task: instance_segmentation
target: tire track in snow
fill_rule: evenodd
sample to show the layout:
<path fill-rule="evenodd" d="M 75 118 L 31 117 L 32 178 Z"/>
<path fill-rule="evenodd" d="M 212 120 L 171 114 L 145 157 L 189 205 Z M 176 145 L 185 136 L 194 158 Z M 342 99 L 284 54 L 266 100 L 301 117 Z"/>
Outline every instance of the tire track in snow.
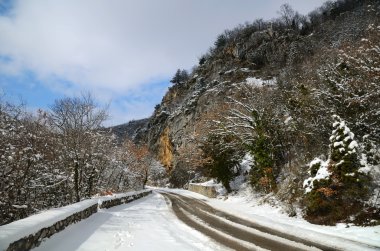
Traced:
<path fill-rule="evenodd" d="M 182 221 L 226 246 L 238 250 L 247 250 L 245 247 L 234 247 L 221 242 L 221 239 L 226 237 L 218 235 L 217 239 L 210 235 L 209 231 L 206 231 L 204 225 L 189 218 L 183 211 L 196 217 L 209 226 L 228 235 L 241 240 L 252 243 L 262 248 L 273 250 L 316 250 L 318 245 L 310 245 L 310 242 L 297 237 L 287 238 L 282 233 L 259 225 L 256 227 L 254 223 L 248 222 L 235 216 L 226 213 L 215 209 L 202 201 L 173 193 L 161 193 L 171 201 L 172 207 L 174 212 L 177 216 Z M 337 250 L 320 244 L 318 248 L 324 250 Z M 249 250 L 254 250 L 251 247 Z M 232 243 L 235 245 L 236 241 Z"/>
<path fill-rule="evenodd" d="M 227 238 L 221 234 L 216 231 L 211 230 L 210 228 L 192 219 L 187 215 L 184 212 L 180 206 L 177 200 L 170 198 L 168 194 L 161 194 L 171 201 L 172 208 L 177 217 L 186 224 L 191 227 L 199 231 L 209 237 L 224 245 L 225 246 L 235 250 L 248 251 L 252 250 L 251 248 L 247 248 L 247 247 L 232 239 Z"/>

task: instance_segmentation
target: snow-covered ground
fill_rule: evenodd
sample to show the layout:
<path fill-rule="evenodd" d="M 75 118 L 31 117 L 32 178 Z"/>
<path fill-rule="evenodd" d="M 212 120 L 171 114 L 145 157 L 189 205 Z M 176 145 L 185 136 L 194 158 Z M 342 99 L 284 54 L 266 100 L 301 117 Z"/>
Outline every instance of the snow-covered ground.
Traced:
<path fill-rule="evenodd" d="M 218 209 L 265 226 L 290 234 L 347 250 L 375 250 L 371 248 L 366 248 L 365 244 L 380 248 L 380 226 L 372 227 L 358 227 L 341 224 L 334 227 L 313 225 L 307 222 L 300 217 L 289 217 L 281 211 L 280 207 L 274 207 L 267 204 L 261 204 L 258 198 L 254 196 L 249 186 L 243 184 L 238 193 L 227 197 L 222 196 L 212 199 L 196 193 L 180 189 L 166 189 L 158 188 L 153 190 L 153 194 L 133 202 L 108 209 L 102 209 L 88 218 L 77 223 L 69 226 L 64 230 L 43 241 L 39 247 L 33 250 L 47 251 L 54 250 L 92 250 L 110 251 L 116 250 L 226 250 L 226 248 L 181 222 L 175 215 L 162 195 L 158 191 L 168 191 L 199 199 Z M 91 199 L 82 206 L 83 202 L 75 206 L 76 210 L 88 203 L 92 204 L 97 199 Z M 39 223 L 34 218 L 35 224 L 41 224 L 47 220 L 38 215 Z M 14 223 L 22 226 L 27 218 Z M 71 211 L 62 207 L 58 212 Z M 13 238 L 8 231 L 9 238 Z"/>
<path fill-rule="evenodd" d="M 30 216 L 21 220 L 15 221 L 9 224 L 4 225 L 0 227 L 0 250 L 6 250 L 11 243 L 36 232 L 43 228 L 49 227 L 57 222 L 62 220 L 66 218 L 91 206 L 99 204 L 97 199 L 90 199 L 64 207 L 52 209 L 45 211 L 35 215 Z"/>
<path fill-rule="evenodd" d="M 97 251 L 126 250 L 203 250 L 226 250 L 226 248 L 221 246 L 178 220 L 171 210 L 171 208 L 166 202 L 162 195 L 153 191 L 153 194 L 130 203 L 99 211 L 98 213 L 94 214 L 87 219 L 70 226 L 63 231 L 54 235 L 45 241 L 37 248 L 32 250 L 45 251 L 49 251 L 54 250 L 58 251 L 81 250 Z"/>
<path fill-rule="evenodd" d="M 53 225 L 57 222 L 62 220 L 78 212 L 82 211 L 91 206 L 99 204 L 103 201 L 106 201 L 118 198 L 120 198 L 137 194 L 148 190 L 142 190 L 140 191 L 134 191 L 130 192 L 97 197 L 62 207 L 50 209 L 17 221 L 12 222 L 12 223 L 0 226 L 0 250 L 5 250 L 11 243 L 29 235 L 35 233 L 43 228 L 49 227 Z"/>
<path fill-rule="evenodd" d="M 370 227 L 347 226 L 346 224 L 339 224 L 336 226 L 322 226 L 309 223 L 300 217 L 290 217 L 281 211 L 282 208 L 260 203 L 259 197 L 255 197 L 248 184 L 244 184 L 238 193 L 227 197 L 223 196 L 213 199 L 190 191 L 179 189 L 169 189 L 169 191 L 196 198 L 201 199 L 217 209 L 227 212 L 240 217 L 283 232 L 322 243 L 343 248 L 346 250 L 367 250 L 361 244 L 373 246 L 380 248 L 380 226 Z M 212 183 L 208 181 L 208 186 Z M 355 242 L 359 245 L 354 246 Z"/>

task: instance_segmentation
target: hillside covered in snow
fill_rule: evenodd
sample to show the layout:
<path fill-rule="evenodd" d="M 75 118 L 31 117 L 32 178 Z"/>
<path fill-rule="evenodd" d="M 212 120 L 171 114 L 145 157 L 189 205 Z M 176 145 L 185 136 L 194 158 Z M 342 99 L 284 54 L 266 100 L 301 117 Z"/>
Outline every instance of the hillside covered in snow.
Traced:
<path fill-rule="evenodd" d="M 171 186 L 184 187 L 190 180 L 195 182 L 215 178 L 224 185 L 227 191 L 232 192 L 231 180 L 242 172 L 238 164 L 248 152 L 252 157 L 253 161 L 250 171 L 245 171 L 247 179 L 256 192 L 264 196 L 269 194 L 284 202 L 286 211 L 292 216 L 297 209 L 302 209 L 305 217 L 311 222 L 319 224 L 334 224 L 342 221 L 368 225 L 379 224 L 380 143 L 380 75 L 379 70 L 380 6 L 378 1 L 360 1 L 343 0 L 326 3 L 306 16 L 300 15 L 288 5 L 282 5 L 278 18 L 266 21 L 261 19 L 241 25 L 220 35 L 208 52 L 199 58 L 199 64 L 189 72 L 179 69 L 172 79 L 172 85 L 150 119 L 141 138 L 145 138 L 150 149 L 167 169 Z"/>

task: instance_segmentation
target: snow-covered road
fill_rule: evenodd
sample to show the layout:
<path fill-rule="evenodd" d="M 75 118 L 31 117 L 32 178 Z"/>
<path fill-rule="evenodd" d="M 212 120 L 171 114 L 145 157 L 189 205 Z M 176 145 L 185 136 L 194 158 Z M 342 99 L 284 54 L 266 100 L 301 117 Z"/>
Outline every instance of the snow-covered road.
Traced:
<path fill-rule="evenodd" d="M 177 219 L 163 197 L 160 193 L 153 192 L 153 194 L 146 197 L 130 203 L 103 210 L 76 224 L 69 226 L 63 231 L 56 234 L 42 243 L 39 247 L 32 250 L 47 251 L 55 250 L 60 251 L 80 250 L 99 251 L 124 250 L 201 250 L 226 250 L 226 248 L 219 245 L 207 237 L 192 229 Z"/>
<path fill-rule="evenodd" d="M 109 250 L 208 250 L 228 250 L 228 247 L 238 250 L 283 250 L 315 250 L 319 248 L 323 250 L 378 250 L 377 241 L 368 244 L 351 240 L 350 236 L 344 238 L 315 231 L 319 228 L 306 229 L 307 225 L 297 223 L 294 219 L 288 224 L 276 223 L 278 215 L 273 219 L 265 219 L 261 216 L 254 214 L 247 218 L 240 210 L 231 210 L 231 205 L 216 199 L 210 199 L 198 194 L 183 190 L 173 189 L 154 189 L 152 194 L 130 203 L 99 211 L 86 219 L 68 227 L 63 231 L 42 242 L 41 246 L 33 250 L 42 250 L 46 251 L 57 250 L 65 251 L 78 250 L 104 251 Z M 249 211 L 242 203 L 238 204 L 244 208 Z"/>

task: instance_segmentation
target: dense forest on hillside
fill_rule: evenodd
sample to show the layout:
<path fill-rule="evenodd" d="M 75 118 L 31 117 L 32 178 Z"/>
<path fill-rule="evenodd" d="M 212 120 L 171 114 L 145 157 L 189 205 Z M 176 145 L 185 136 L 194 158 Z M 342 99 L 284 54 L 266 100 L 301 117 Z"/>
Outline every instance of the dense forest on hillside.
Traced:
<path fill-rule="evenodd" d="M 370 224 L 379 223 L 379 210 L 376 206 L 379 190 L 380 130 L 380 49 L 379 3 L 375 1 L 340 0 L 328 2 L 306 16 L 302 16 L 287 5 L 280 6 L 279 18 L 267 21 L 259 19 L 227 31 L 218 36 L 213 47 L 199 59 L 199 64 L 189 73 L 178 69 L 172 80 L 173 85 L 157 107 L 146 128 L 148 144 L 168 170 L 172 185 L 182 187 L 191 178 L 195 181 L 207 177 L 216 178 L 231 192 L 230 183 L 239 172 L 238 164 L 247 152 L 255 159 L 248 178 L 256 192 L 275 196 L 284 202 L 290 215 L 294 214 L 296 208 L 303 208 L 306 218 L 313 223 L 332 224 L 342 221 Z"/>

